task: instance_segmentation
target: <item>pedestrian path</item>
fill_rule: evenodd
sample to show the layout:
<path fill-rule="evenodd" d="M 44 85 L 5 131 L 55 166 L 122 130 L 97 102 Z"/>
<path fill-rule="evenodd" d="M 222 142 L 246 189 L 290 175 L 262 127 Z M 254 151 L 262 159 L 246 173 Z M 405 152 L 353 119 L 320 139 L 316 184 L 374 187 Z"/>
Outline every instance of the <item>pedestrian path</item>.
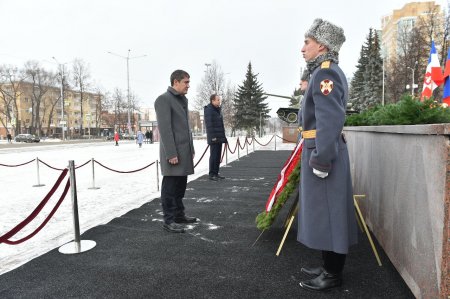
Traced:
<path fill-rule="evenodd" d="M 265 232 L 256 244 L 252 246 L 260 233 L 256 228 L 254 219 L 263 209 L 280 169 L 289 155 L 289 151 L 257 151 L 222 168 L 220 173 L 227 178 L 218 182 L 210 181 L 206 175 L 189 183 L 184 201 L 187 215 L 200 218 L 200 222 L 189 226 L 186 234 L 168 233 L 162 229 L 162 218 L 159 198 L 105 224 L 92 228 L 82 235 L 82 240 L 93 240 L 98 244 L 95 248 L 82 254 L 62 255 L 55 249 L 15 269 L 0 276 L 0 298 L 235 298 L 415 298 L 377 243 L 383 265 L 379 268 L 366 237 L 361 232 L 359 244 L 351 248 L 344 275 L 344 287 L 325 293 L 312 293 L 299 288 L 299 282 L 307 278 L 299 271 L 302 265 L 318 265 L 321 261 L 320 253 L 305 247 L 296 241 L 296 223 L 288 236 L 280 256 L 275 256 L 283 232 L 282 223 L 289 207 L 284 208 L 271 229 Z"/>

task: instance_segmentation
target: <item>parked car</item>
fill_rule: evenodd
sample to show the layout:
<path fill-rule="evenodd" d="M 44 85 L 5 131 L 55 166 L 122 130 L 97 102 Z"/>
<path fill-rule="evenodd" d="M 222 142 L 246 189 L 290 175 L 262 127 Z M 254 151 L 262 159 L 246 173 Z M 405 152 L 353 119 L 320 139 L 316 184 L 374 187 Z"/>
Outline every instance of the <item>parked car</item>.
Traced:
<path fill-rule="evenodd" d="M 135 135 L 131 135 L 127 133 L 124 133 L 122 137 L 123 137 L 123 139 L 133 140 L 137 137 Z"/>
<path fill-rule="evenodd" d="M 25 142 L 27 143 L 40 142 L 40 138 L 39 137 L 32 134 L 19 134 L 14 138 L 15 142 Z"/>

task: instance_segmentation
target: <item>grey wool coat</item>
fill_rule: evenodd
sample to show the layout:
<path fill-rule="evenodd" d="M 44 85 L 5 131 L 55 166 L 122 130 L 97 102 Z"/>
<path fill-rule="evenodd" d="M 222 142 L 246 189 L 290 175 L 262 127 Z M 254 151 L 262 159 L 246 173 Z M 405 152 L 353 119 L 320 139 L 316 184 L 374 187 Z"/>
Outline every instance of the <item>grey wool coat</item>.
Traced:
<path fill-rule="evenodd" d="M 193 143 L 192 133 L 190 128 L 188 118 L 188 101 L 186 97 L 180 94 L 172 87 L 168 87 L 168 90 L 157 98 L 154 105 L 156 113 L 160 138 L 160 161 L 162 176 L 185 176 L 194 173 L 193 155 L 195 154 Z M 178 156 L 179 163 L 175 165 L 170 164 L 168 160 Z"/>
<path fill-rule="evenodd" d="M 301 161 L 300 203 L 297 240 L 310 248 L 321 250 L 332 251 L 347 255 L 349 246 L 357 242 L 357 229 L 353 201 L 353 194 L 349 158 L 346 141 L 342 131 L 345 120 L 345 113 L 348 96 L 348 88 L 345 75 L 337 64 L 329 62 L 324 62 L 313 71 L 302 104 L 302 126 L 304 131 L 311 130 L 316 130 L 316 138 L 304 139 Z M 328 173 L 327 178 L 320 178 L 313 174 L 313 168 Z"/>

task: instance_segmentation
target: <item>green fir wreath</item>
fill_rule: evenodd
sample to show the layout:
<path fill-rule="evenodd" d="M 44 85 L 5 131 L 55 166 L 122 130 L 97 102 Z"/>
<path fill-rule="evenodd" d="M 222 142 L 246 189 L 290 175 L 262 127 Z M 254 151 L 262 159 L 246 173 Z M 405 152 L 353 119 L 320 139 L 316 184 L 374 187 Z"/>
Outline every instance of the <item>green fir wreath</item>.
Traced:
<path fill-rule="evenodd" d="M 297 165 L 289 176 L 287 183 L 277 198 L 276 202 L 272 208 L 269 212 L 264 211 L 257 215 L 256 220 L 256 224 L 258 229 L 262 230 L 266 230 L 271 226 L 278 215 L 279 212 L 287 200 L 294 191 L 298 186 L 300 177 L 300 167 L 301 161 L 300 159 Z"/>

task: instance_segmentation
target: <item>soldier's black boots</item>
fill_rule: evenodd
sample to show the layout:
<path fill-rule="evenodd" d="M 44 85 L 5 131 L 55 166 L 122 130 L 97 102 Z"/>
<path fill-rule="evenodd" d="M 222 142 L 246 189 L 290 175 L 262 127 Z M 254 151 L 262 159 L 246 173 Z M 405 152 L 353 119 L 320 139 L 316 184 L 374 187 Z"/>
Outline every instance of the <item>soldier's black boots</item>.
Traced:
<path fill-rule="evenodd" d="M 342 277 L 341 273 L 337 274 L 333 274 L 329 273 L 325 270 L 323 270 L 321 274 L 315 278 L 308 280 L 300 282 L 300 286 L 305 289 L 313 291 L 325 291 L 342 285 Z"/>

